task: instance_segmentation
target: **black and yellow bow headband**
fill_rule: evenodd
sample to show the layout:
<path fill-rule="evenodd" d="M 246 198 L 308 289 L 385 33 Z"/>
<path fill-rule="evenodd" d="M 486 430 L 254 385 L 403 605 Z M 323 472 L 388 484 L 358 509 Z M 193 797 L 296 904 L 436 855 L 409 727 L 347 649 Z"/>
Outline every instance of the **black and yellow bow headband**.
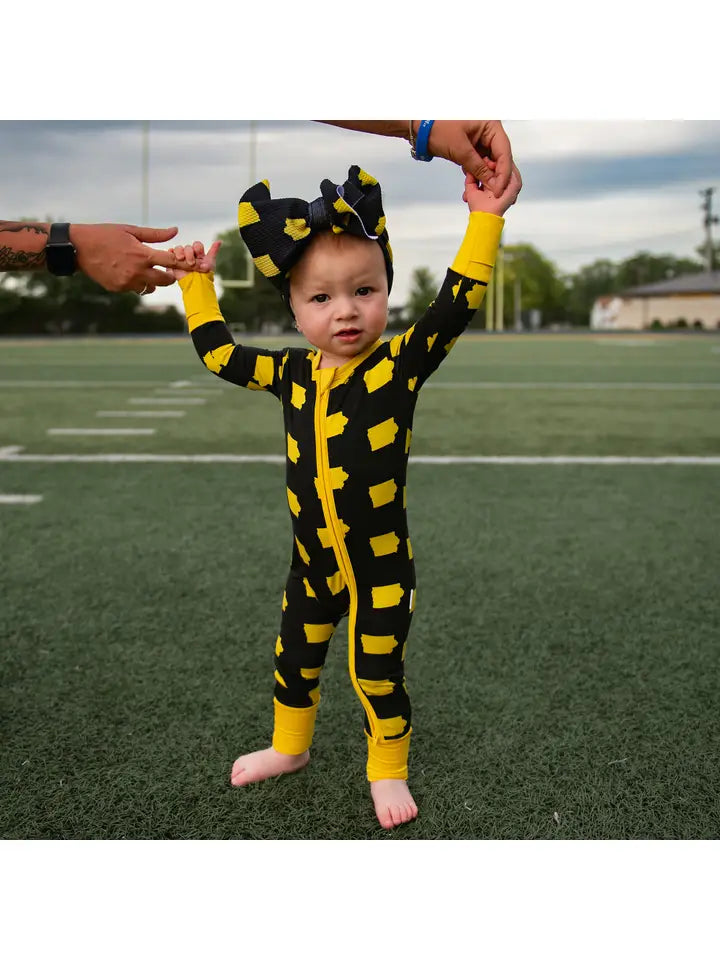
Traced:
<path fill-rule="evenodd" d="M 388 280 L 388 292 L 393 280 L 392 254 L 382 208 L 380 184 L 358 166 L 349 167 L 348 178 L 343 185 L 338 185 L 325 178 L 321 184 L 321 197 L 309 203 L 297 198 L 270 199 L 269 182 L 263 181 L 249 188 L 239 201 L 238 218 L 240 233 L 258 269 L 286 296 L 289 283 L 289 271 L 302 255 L 314 236 L 329 229 L 336 233 L 344 232 L 378 242 L 384 255 Z"/>

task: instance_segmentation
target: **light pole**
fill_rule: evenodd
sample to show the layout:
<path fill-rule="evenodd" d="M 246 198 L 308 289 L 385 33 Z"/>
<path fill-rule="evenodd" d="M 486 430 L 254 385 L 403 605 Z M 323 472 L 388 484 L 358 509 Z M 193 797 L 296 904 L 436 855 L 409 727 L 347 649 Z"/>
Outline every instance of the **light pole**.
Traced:
<path fill-rule="evenodd" d="M 141 193 L 142 197 L 141 224 L 147 226 L 149 223 L 149 147 L 150 121 L 146 120 L 142 122 L 142 182 Z"/>

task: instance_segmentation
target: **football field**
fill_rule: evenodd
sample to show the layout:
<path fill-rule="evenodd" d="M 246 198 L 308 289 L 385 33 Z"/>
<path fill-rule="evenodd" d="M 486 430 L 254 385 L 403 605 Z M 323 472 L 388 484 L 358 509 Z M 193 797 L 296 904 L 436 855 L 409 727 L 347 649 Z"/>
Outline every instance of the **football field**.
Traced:
<path fill-rule="evenodd" d="M 715 839 L 720 828 L 720 335 L 594 335 L 492 336 L 467 334 L 422 390 L 415 415 L 407 503 L 419 587 L 406 664 L 413 709 L 410 785 L 421 812 L 417 821 L 388 834 L 378 826 L 369 797 L 361 709 L 347 675 L 346 620 L 338 628 L 328 656 L 311 764 L 299 774 L 239 789 L 229 786 L 230 767 L 239 754 L 268 745 L 271 732 L 274 647 L 292 539 L 284 482 L 282 414 L 274 397 L 225 384 L 204 369 L 188 340 L 0 341 L 0 644 L 2 728 L 0 837 L 59 839 Z"/>

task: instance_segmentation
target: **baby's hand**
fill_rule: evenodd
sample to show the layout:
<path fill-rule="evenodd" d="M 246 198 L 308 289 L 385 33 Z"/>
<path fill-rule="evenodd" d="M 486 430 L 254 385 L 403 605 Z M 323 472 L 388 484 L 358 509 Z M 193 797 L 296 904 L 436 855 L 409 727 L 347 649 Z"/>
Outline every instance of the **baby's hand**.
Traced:
<path fill-rule="evenodd" d="M 213 243 L 206 254 L 202 242 L 196 241 L 191 245 L 179 245 L 170 249 L 175 255 L 177 266 L 173 268 L 165 268 L 177 280 L 181 279 L 191 272 L 211 272 L 215 270 L 216 256 L 223 242 L 218 240 Z"/>
<path fill-rule="evenodd" d="M 515 203 L 522 186 L 522 182 L 518 168 L 514 164 L 508 186 L 499 197 L 495 197 L 485 185 L 479 184 L 471 174 L 467 174 L 465 180 L 465 189 L 463 195 L 463 200 L 468 203 L 471 212 L 477 211 L 491 213 L 502 217 L 509 207 Z"/>

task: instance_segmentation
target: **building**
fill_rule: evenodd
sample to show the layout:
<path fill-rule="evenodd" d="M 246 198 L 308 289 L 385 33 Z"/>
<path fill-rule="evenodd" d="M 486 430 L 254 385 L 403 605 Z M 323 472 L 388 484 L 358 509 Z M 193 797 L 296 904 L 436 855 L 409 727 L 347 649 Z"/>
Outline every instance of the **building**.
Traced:
<path fill-rule="evenodd" d="M 620 293 L 598 298 L 592 308 L 589 327 L 596 330 L 646 329 L 650 328 L 683 326 L 713 330 L 720 330 L 720 271 L 686 275 L 651 284 L 631 288 Z"/>

